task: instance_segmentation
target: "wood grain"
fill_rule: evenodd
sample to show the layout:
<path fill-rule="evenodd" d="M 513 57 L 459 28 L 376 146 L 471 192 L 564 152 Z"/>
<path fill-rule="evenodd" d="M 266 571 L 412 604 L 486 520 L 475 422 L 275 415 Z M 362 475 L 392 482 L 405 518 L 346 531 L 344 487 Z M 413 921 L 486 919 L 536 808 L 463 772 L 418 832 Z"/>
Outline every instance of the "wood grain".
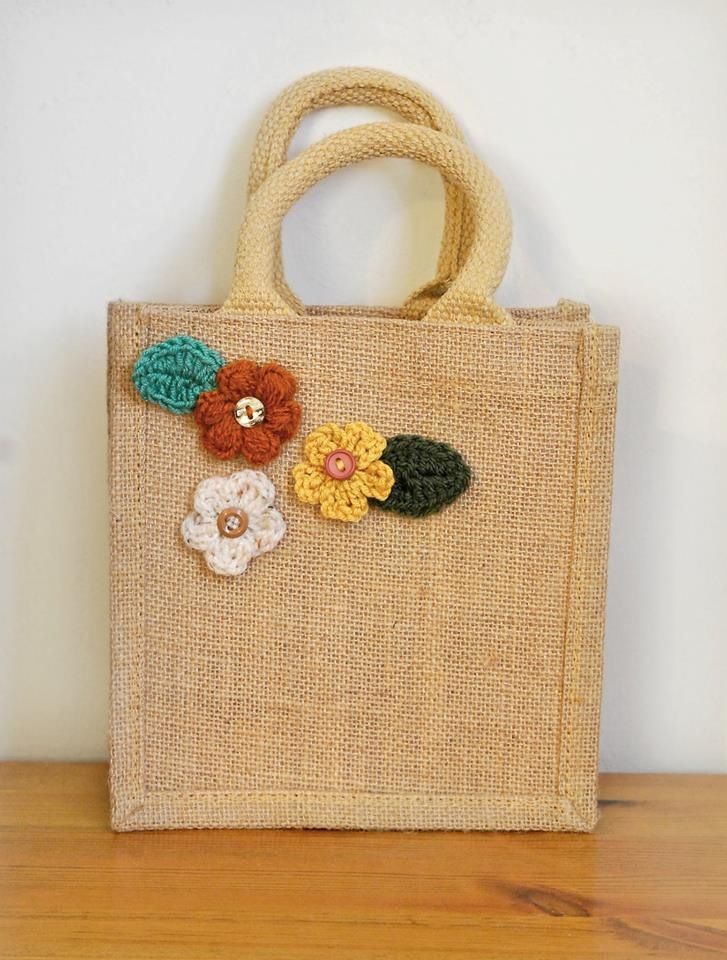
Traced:
<path fill-rule="evenodd" d="M 602 818 L 594 835 L 532 834 L 352 833 L 317 831 L 205 831 L 113 835 L 108 829 L 105 764 L 0 764 L 0 957 L 4 960 L 67 957 L 190 960 L 261 958 L 265 960 L 358 960 L 460 958 L 603 958 L 727 956 L 727 777 L 606 775 L 602 779 Z"/>

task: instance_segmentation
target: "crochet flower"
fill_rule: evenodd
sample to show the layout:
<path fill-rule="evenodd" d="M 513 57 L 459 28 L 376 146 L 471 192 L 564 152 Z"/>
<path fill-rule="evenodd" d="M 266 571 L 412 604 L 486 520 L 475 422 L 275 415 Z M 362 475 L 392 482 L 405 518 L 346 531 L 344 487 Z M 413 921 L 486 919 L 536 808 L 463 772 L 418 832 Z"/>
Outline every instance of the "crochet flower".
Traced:
<path fill-rule="evenodd" d="M 319 504 L 323 517 L 354 522 L 361 520 L 368 511 L 368 499 L 386 500 L 394 483 L 393 470 L 380 459 L 386 445 L 386 440 L 365 423 L 357 422 L 339 426 L 331 422 L 319 428 L 307 436 L 304 446 L 304 461 L 293 468 L 295 493 L 304 503 Z"/>
<path fill-rule="evenodd" d="M 297 381 L 291 373 L 277 363 L 258 364 L 252 360 L 242 359 L 221 367 L 217 372 L 217 389 L 199 395 L 193 416 L 201 430 L 203 444 L 210 453 L 223 460 L 244 456 L 251 464 L 258 466 L 268 463 L 278 455 L 281 445 L 295 435 L 300 424 L 301 407 L 294 398 L 297 388 Z"/>
<path fill-rule="evenodd" d="M 244 470 L 227 477 L 215 477 L 202 481 L 197 487 L 194 499 L 194 511 L 187 516 L 181 526 L 182 536 L 189 547 L 203 552 L 208 565 L 216 574 L 237 575 L 244 573 L 250 561 L 276 547 L 285 534 L 286 525 L 282 516 L 273 506 L 275 488 L 266 475 L 258 471 Z"/>

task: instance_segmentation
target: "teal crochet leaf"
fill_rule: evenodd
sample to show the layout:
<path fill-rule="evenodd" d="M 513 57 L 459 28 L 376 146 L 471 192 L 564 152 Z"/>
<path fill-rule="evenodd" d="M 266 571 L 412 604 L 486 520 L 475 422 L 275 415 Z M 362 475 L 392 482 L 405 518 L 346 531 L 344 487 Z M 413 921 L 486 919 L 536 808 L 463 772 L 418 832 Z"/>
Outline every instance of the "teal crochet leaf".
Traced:
<path fill-rule="evenodd" d="M 470 468 L 459 453 L 448 444 L 415 435 L 398 435 L 387 440 L 387 445 L 380 459 L 389 465 L 394 473 L 395 481 L 388 498 L 381 502 L 371 499 L 370 503 L 374 506 L 412 517 L 424 517 L 441 509 L 452 502 L 468 488 L 471 478 Z"/>
<path fill-rule="evenodd" d="M 134 367 L 132 379 L 140 395 L 146 400 L 155 403 L 172 412 L 180 414 L 191 412 L 201 394 L 216 387 L 216 374 L 225 362 L 221 356 L 201 341 L 186 335 L 180 335 L 151 346 L 142 352 Z"/>

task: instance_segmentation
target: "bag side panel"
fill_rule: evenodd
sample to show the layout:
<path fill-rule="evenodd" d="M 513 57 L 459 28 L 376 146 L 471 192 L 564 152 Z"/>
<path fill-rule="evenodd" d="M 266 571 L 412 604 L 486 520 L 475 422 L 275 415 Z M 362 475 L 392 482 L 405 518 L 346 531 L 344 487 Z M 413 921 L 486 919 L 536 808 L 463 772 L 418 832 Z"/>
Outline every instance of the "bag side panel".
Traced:
<path fill-rule="evenodd" d="M 143 739 L 142 695 L 144 678 L 145 568 L 144 556 L 145 440 L 139 433 L 140 418 L 124 399 L 128 394 L 129 370 L 146 342 L 138 305 L 116 301 L 108 306 L 108 418 L 109 430 L 108 453 L 110 520 L 110 613 L 111 633 L 110 766 L 111 818 L 113 829 L 125 829 L 136 811 L 144 809 L 145 793 L 142 775 Z"/>
<path fill-rule="evenodd" d="M 579 417 L 579 431 L 573 523 L 573 542 L 564 656 L 570 667 L 564 674 L 562 729 L 563 742 L 559 778 L 559 792 L 572 800 L 575 816 L 585 830 L 593 829 L 597 818 L 597 777 L 608 552 L 611 510 L 619 341 L 617 329 L 592 325 L 584 328 L 580 362 L 583 378 Z"/>

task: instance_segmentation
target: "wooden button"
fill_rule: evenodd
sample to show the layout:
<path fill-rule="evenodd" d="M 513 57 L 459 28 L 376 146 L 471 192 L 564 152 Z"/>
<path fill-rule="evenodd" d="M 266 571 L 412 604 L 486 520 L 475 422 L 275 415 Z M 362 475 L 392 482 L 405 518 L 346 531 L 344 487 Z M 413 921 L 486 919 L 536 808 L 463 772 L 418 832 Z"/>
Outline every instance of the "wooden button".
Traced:
<path fill-rule="evenodd" d="M 229 508 L 224 510 L 217 516 L 217 523 L 218 529 L 221 535 L 228 538 L 237 538 L 244 534 L 248 527 L 249 521 L 248 515 L 244 511 L 234 508 Z"/>
<path fill-rule="evenodd" d="M 356 461 L 352 454 L 348 451 L 343 449 L 337 449 L 329 454 L 326 458 L 325 465 L 325 470 L 330 477 L 337 480 L 345 480 L 352 476 L 356 469 Z"/>
<path fill-rule="evenodd" d="M 250 428 L 261 422 L 265 419 L 265 407 L 261 400 L 255 397 L 242 397 L 237 403 L 235 407 L 234 416 L 239 425 L 245 428 Z"/>

